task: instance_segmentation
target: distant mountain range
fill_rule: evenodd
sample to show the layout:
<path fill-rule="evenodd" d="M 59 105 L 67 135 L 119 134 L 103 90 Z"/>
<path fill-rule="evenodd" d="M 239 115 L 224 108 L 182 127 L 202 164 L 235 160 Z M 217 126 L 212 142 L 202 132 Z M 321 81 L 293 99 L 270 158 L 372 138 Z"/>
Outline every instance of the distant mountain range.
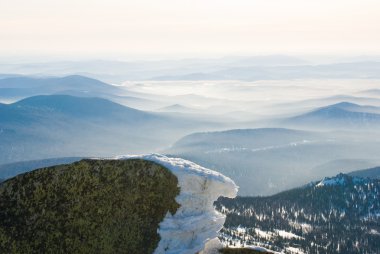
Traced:
<path fill-rule="evenodd" d="M 3 131 L 2 133 L 13 130 L 16 126 L 20 129 L 25 129 L 32 130 L 28 127 L 33 127 L 34 131 L 38 131 L 37 127 L 49 126 L 59 128 L 63 125 L 74 126 L 79 123 L 85 124 L 95 123 L 99 125 L 111 125 L 116 123 L 121 124 L 137 125 L 146 123 L 150 121 L 156 121 L 161 118 L 156 115 L 137 110 L 117 104 L 108 100 L 99 98 L 76 97 L 65 95 L 41 95 L 27 98 L 11 104 L 0 104 L 0 126 Z M 58 135 L 60 129 L 56 129 Z"/>
<path fill-rule="evenodd" d="M 151 125 L 164 123 L 165 119 L 158 116 L 119 105 L 105 99 L 77 97 L 62 95 L 51 95 L 30 97 L 12 104 L 0 104 L 0 161 L 4 163 L 23 160 L 40 159 L 52 157 L 79 156 L 85 156 L 103 154 L 101 151 L 108 153 L 134 148 L 138 149 L 138 140 L 140 136 L 138 132 Z"/>
<path fill-rule="evenodd" d="M 369 128 L 380 127 L 380 107 L 370 106 L 362 106 L 357 104 L 346 102 L 339 103 L 319 108 L 310 112 L 304 114 L 289 118 L 283 121 L 284 124 L 288 124 L 292 126 L 301 128 L 304 127 L 311 127 L 316 129 L 325 128 L 323 129 L 340 128 L 344 129 L 357 128 Z"/>
<path fill-rule="evenodd" d="M 216 59 L 188 59 L 153 61 L 133 61 L 133 62 L 97 60 L 91 61 L 70 61 L 38 63 L 12 64 L 0 64 L 0 72 L 10 76 L 14 74 L 20 74 L 31 75 L 38 73 L 45 75 L 56 75 L 60 76 L 64 75 L 73 74 L 83 75 L 102 80 L 119 83 L 128 80 L 223 80 L 227 79 L 238 80 L 268 80 L 309 78 L 321 79 L 319 78 L 342 79 L 351 78 L 366 79 L 379 78 L 379 73 L 380 63 L 377 58 L 367 59 L 342 59 L 340 63 L 332 63 L 316 64 L 306 60 L 295 57 L 283 55 L 266 55 L 262 56 L 238 57 L 227 57 Z"/>
<path fill-rule="evenodd" d="M 295 187 L 304 182 L 310 181 L 328 174 L 346 173 L 358 168 L 363 168 L 380 164 L 379 156 L 380 144 L 378 139 L 374 137 L 370 139 L 364 135 L 360 135 L 354 132 L 318 132 L 276 128 L 262 128 L 260 129 L 237 129 L 225 131 L 196 133 L 183 137 L 164 152 L 168 154 L 185 158 L 210 168 L 217 169 L 224 174 L 234 179 L 240 187 L 238 195 L 267 195 Z M 340 163 L 332 163 L 338 161 Z"/>
<path fill-rule="evenodd" d="M 337 145 L 331 142 L 325 137 L 317 133 L 285 129 L 267 128 L 262 129 L 240 129 L 215 132 L 196 133 L 186 136 L 178 141 L 165 151 L 166 153 L 188 159 L 213 169 L 217 169 L 224 174 L 234 179 L 240 187 L 239 192 L 240 195 L 253 195 L 275 193 L 281 190 L 296 186 L 301 182 L 306 181 L 304 177 L 309 174 L 306 169 L 306 165 L 310 165 L 321 158 L 326 157 L 327 153 L 332 154 L 331 150 L 336 150 Z M 323 144 L 327 149 L 325 150 L 320 149 Z M 314 153 L 313 157 L 310 153 Z"/>
<path fill-rule="evenodd" d="M 318 172 L 322 175 L 328 175 L 332 173 L 330 172 L 345 172 L 348 174 L 352 174 L 349 172 L 358 171 L 356 170 L 362 171 L 362 169 L 366 169 L 373 168 L 380 164 L 380 160 L 375 158 L 371 160 L 372 159 L 365 159 L 364 157 L 361 159 L 357 158 L 353 158 L 356 156 L 351 156 L 351 158 L 349 157 L 342 159 L 337 159 L 326 162 L 313 167 L 312 171 L 317 172 Z M 364 174 L 363 177 L 365 177 Z M 362 175 L 357 175 L 360 176 Z"/>
<path fill-rule="evenodd" d="M 380 144 L 377 136 L 359 131 L 364 128 L 369 132 L 376 132 L 380 124 L 380 107 L 359 105 L 345 101 L 318 108 L 308 105 L 308 111 L 299 108 L 302 113 L 290 118 L 266 118 L 259 123 L 253 122 L 240 122 L 241 119 L 251 119 L 253 113 L 247 112 L 235 121 L 225 114 L 217 116 L 215 112 L 207 116 L 208 110 L 192 110 L 191 105 L 206 105 L 211 107 L 226 108 L 224 100 L 193 94 L 173 96 L 163 96 L 164 107 L 157 107 L 153 105 L 162 105 L 162 101 L 153 104 L 155 97 L 115 86 L 94 79 L 76 75 L 65 77 L 32 77 L 4 75 L 0 78 L 0 89 L 14 89 L 25 92 L 24 97 L 31 91 L 46 94 L 27 97 L 10 104 L 0 104 L 0 164 L 30 160 L 60 157 L 80 157 L 105 156 L 123 153 L 142 153 L 159 151 L 193 160 L 208 167 L 219 170 L 236 180 L 241 187 L 240 194 L 248 195 L 257 194 L 266 195 L 294 187 L 303 182 L 340 170 L 347 172 L 359 168 L 376 166 L 379 156 Z M 153 108 L 158 109 L 155 113 L 124 106 L 114 102 L 119 100 L 141 105 L 152 104 Z M 322 105 L 341 98 L 328 98 Z M 266 67 L 276 67 L 271 59 Z M 248 60 L 236 59 L 236 63 Z M 239 111 L 229 113 L 237 116 Z M 227 130 L 218 133 L 214 130 Z M 198 131 L 210 131 L 205 133 L 198 133 Z M 232 105 L 239 102 L 229 101 Z M 92 97 L 93 93 L 101 97 Z M 258 129 L 258 127 L 274 127 Z"/>
<path fill-rule="evenodd" d="M 4 164 L 0 165 L 0 179 L 7 179 L 23 173 L 31 171 L 36 169 L 54 166 L 58 166 L 59 165 L 72 163 L 80 160 L 84 158 L 76 157 L 65 157 L 63 158 L 54 158 L 38 160 L 26 161 L 22 161 L 6 164 Z"/>
<path fill-rule="evenodd" d="M 78 75 L 70 75 L 72 76 L 58 77 L 29 77 L 25 76 L 7 77 L 0 78 L 0 98 L 13 98 L 17 99 L 22 98 L 39 95 L 60 94 L 67 94 L 79 96 L 87 96 L 100 97 L 103 95 L 121 95 L 125 92 L 115 86 L 110 85 L 95 79 L 90 78 Z"/>
<path fill-rule="evenodd" d="M 79 97 L 97 97 L 107 99 L 126 106 L 135 107 L 142 109 L 149 109 L 151 110 L 168 104 L 163 101 L 158 101 L 147 94 L 144 94 L 130 91 L 123 87 L 108 84 L 99 80 L 79 75 L 73 75 L 58 77 L 10 75 L 0 75 L 0 101 L 13 102 L 29 97 L 41 95 L 69 95 Z"/>
<path fill-rule="evenodd" d="M 317 65 L 304 64 L 304 65 L 277 65 L 264 66 L 266 65 L 240 66 L 236 65 L 229 68 L 206 72 L 207 71 L 187 73 L 183 75 L 170 75 L 158 76 L 151 78 L 154 80 L 243 80 L 247 81 L 264 80 L 276 80 L 309 78 L 314 79 L 324 79 L 328 78 L 337 79 L 359 79 L 361 78 L 366 79 L 379 78 L 380 62 L 372 61 L 362 62 L 341 63 Z"/>
<path fill-rule="evenodd" d="M 135 153 L 154 151 L 159 148 L 166 146 L 187 132 L 214 125 L 209 122 L 183 118 L 176 118 L 155 113 L 146 112 L 123 106 L 105 99 L 88 97 L 77 97 L 65 95 L 42 95 L 27 98 L 11 104 L 0 104 L 0 164 L 25 160 L 41 159 L 54 157 L 105 156 L 119 154 L 128 152 Z"/>
<path fill-rule="evenodd" d="M 349 173 L 350 176 L 360 177 L 374 179 L 380 179 L 380 167 L 376 167 L 372 168 L 359 170 L 354 171 Z"/>
<path fill-rule="evenodd" d="M 151 120 L 157 117 L 155 115 L 121 105 L 102 98 L 92 97 L 77 97 L 65 95 L 41 95 L 24 99 L 4 107 L 17 113 L 17 111 L 25 113 L 30 116 L 40 113 L 44 113 L 44 118 L 51 114 L 53 118 L 60 114 L 67 116 L 80 118 L 81 120 L 88 119 L 116 120 L 129 122 L 134 124 L 138 124 L 139 120 Z M 9 122 L 11 119 L 2 120 L 2 123 Z M 14 119 L 18 117 L 18 115 L 14 115 Z"/>
<path fill-rule="evenodd" d="M 0 73 L 10 73 L 8 76 L 19 73 L 27 75 L 32 75 L 39 72 L 43 75 L 63 75 L 74 74 L 83 75 L 98 79 L 104 80 L 108 82 L 115 82 L 119 83 L 128 80 L 146 80 L 157 76 L 166 75 L 171 76 L 182 75 L 204 71 L 207 72 L 212 72 L 234 67 L 261 66 L 293 66 L 309 64 L 309 62 L 299 58 L 285 55 L 269 55 L 265 56 L 235 57 L 229 57 L 210 59 L 188 59 L 168 60 L 146 61 L 117 61 L 107 60 L 73 61 L 44 62 L 32 63 L 8 64 L 0 64 Z"/>
<path fill-rule="evenodd" d="M 329 253 L 380 253 L 380 180 L 340 174 L 335 177 L 325 178 L 321 181 L 313 182 L 303 187 L 290 190 L 268 197 L 239 197 L 235 199 L 220 198 L 216 205 L 218 210 L 228 216 L 220 237 L 227 244 L 233 246 L 262 246 L 279 252 L 284 251 L 291 253 Z"/>
<path fill-rule="evenodd" d="M 293 130 L 281 128 L 263 128 L 261 129 L 239 129 L 214 132 L 195 133 L 187 136 L 176 142 L 174 146 L 178 147 L 195 146 L 200 146 L 204 149 L 206 144 L 211 148 L 217 148 L 214 146 L 232 146 L 235 144 L 244 145 L 248 145 L 252 148 L 257 147 L 257 148 L 268 145 L 279 145 L 285 143 L 294 141 L 296 139 L 309 138 L 317 136 L 312 132 Z M 268 139 L 272 136 L 273 140 Z"/>

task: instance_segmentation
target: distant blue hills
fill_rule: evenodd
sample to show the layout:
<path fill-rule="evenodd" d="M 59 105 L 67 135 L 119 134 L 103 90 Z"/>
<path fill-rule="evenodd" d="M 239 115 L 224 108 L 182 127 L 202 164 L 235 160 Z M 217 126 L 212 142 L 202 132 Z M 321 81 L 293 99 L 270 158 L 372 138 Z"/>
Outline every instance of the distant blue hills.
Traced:
<path fill-rule="evenodd" d="M 109 85 L 98 80 L 79 75 L 70 75 L 63 77 L 34 77 L 22 76 L 6 77 L 0 80 L 0 87 L 3 88 L 7 87 L 10 88 L 22 88 L 35 87 L 54 86 L 58 86 L 61 88 L 74 88 L 91 89 L 95 87 L 99 88 L 103 88 Z"/>
<path fill-rule="evenodd" d="M 323 107 L 317 109 L 298 116 L 292 117 L 285 120 L 284 123 L 302 127 L 304 126 L 325 127 L 352 128 L 369 127 L 380 126 L 380 108 L 372 106 L 362 106 L 357 104 L 346 102 L 339 103 Z"/>
<path fill-rule="evenodd" d="M 378 167 L 376 167 L 367 169 L 357 170 L 350 173 L 349 174 L 349 175 L 354 176 L 366 178 L 376 179 L 380 179 L 380 166 Z"/>
<path fill-rule="evenodd" d="M 43 95 L 39 96 L 35 96 L 24 99 L 10 105 L 19 109 L 30 110 L 30 111 L 37 110 L 64 114 L 72 116 L 87 118 L 94 117 L 102 118 L 100 117 L 108 118 L 115 116 L 126 117 L 125 120 L 137 120 L 137 118 L 145 118 L 153 117 L 153 115 L 145 112 L 121 105 L 105 99 L 93 97 L 89 98 L 85 97 L 77 97 L 66 95 Z"/>
<path fill-rule="evenodd" d="M 89 97 L 80 97 L 68 95 L 39 95 L 26 98 L 10 104 L 0 104 L 0 164 L 20 161 L 60 157 L 66 157 L 113 156 L 118 154 L 155 152 L 175 141 L 186 133 L 190 133 L 202 128 L 215 125 L 214 123 L 181 117 L 168 116 L 163 114 L 144 111 L 139 110 L 119 104 L 103 98 Z"/>
<path fill-rule="evenodd" d="M 14 123 L 34 123 L 46 121 L 52 121 L 59 120 L 63 117 L 71 119 L 75 118 L 80 120 L 89 119 L 94 119 L 112 121 L 127 122 L 136 124 L 140 122 L 159 118 L 155 115 L 131 108 L 100 98 L 77 97 L 66 95 L 41 95 L 27 98 L 11 104 L 0 104 L 0 124 L 7 125 Z"/>
<path fill-rule="evenodd" d="M 83 76 L 77 75 L 71 75 L 64 77 L 33 77 L 21 76 L 0 78 L 0 98 L 23 98 L 37 95 L 58 94 L 68 94 L 84 96 L 98 96 L 104 94 L 123 94 L 122 90 L 115 86 L 110 85 L 101 81 Z"/>
<path fill-rule="evenodd" d="M 101 155 L 106 156 L 135 151 L 135 152 L 148 151 L 162 145 L 156 137 L 161 135 L 170 127 L 174 130 L 176 129 L 175 120 L 168 117 L 157 114 L 142 111 L 127 107 L 102 98 L 77 97 L 66 95 L 40 95 L 27 98 L 11 104 L 0 104 L 0 164 L 9 162 L 34 159 L 40 159 L 52 157 L 91 156 Z"/>

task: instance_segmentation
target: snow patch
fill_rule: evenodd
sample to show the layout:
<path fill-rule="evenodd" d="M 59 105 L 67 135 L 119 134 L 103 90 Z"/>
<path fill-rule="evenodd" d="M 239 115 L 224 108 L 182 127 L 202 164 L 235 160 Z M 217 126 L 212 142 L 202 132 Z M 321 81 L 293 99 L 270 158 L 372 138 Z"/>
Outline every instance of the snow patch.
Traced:
<path fill-rule="evenodd" d="M 165 253 L 168 254 L 194 254 L 204 249 L 206 243 L 210 240 L 213 240 L 208 246 L 217 246 L 215 239 L 219 231 L 223 226 L 225 220 L 225 216 L 214 209 L 213 203 L 221 196 L 232 198 L 236 197 L 238 188 L 231 179 L 217 172 L 200 166 L 192 162 L 179 158 L 172 158 L 157 154 L 150 154 L 146 155 L 128 155 L 115 157 L 118 159 L 142 159 L 155 162 L 170 170 L 178 178 L 180 189 L 180 193 L 175 199 L 181 206 L 173 216 L 169 212 L 160 224 L 158 232 L 161 237 L 159 244 L 154 253 L 159 254 Z"/>
<path fill-rule="evenodd" d="M 366 180 L 365 179 L 358 177 L 352 177 L 341 173 L 337 175 L 337 176 L 329 178 L 330 177 L 326 177 L 316 185 L 316 187 L 331 186 L 344 185 L 348 183 L 349 179 L 351 179 L 353 184 L 357 184 L 362 183 Z"/>
<path fill-rule="evenodd" d="M 294 238 L 297 239 L 304 239 L 304 238 L 293 233 L 282 230 L 276 230 L 276 231 L 279 235 L 280 236 L 283 238 L 290 239 Z"/>
<path fill-rule="evenodd" d="M 223 245 L 218 238 L 213 238 L 215 239 L 212 239 L 205 244 L 205 248 L 198 254 L 220 254 L 219 250 L 223 248 L 224 247 Z"/>
<path fill-rule="evenodd" d="M 313 226 L 309 224 L 305 223 L 300 223 L 293 221 L 290 220 L 289 222 L 289 226 L 290 225 L 295 228 L 297 229 L 301 229 L 303 233 L 308 233 L 312 232 L 313 228 Z"/>
<path fill-rule="evenodd" d="M 305 254 L 301 249 L 293 247 L 286 247 L 286 250 L 290 252 L 292 254 Z"/>
<path fill-rule="evenodd" d="M 319 187 L 326 186 L 343 185 L 345 184 L 345 179 L 343 178 L 325 178 L 315 186 Z"/>
<path fill-rule="evenodd" d="M 260 237 L 267 238 L 271 238 L 272 236 L 272 235 L 270 232 L 266 231 L 262 231 L 262 230 L 258 228 L 254 228 L 256 234 L 260 236 Z"/>

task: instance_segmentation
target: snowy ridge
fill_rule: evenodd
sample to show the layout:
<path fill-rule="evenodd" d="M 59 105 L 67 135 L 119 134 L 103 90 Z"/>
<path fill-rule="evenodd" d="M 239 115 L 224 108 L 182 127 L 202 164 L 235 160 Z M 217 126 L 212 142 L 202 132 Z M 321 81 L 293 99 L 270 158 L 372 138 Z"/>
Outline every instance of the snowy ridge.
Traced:
<path fill-rule="evenodd" d="M 316 185 L 318 187 L 326 186 L 341 185 L 345 184 L 346 182 L 344 178 L 336 178 L 338 177 L 330 178 L 327 177 L 325 178 Z"/>
<path fill-rule="evenodd" d="M 176 197 L 176 200 L 181 206 L 173 216 L 169 212 L 160 224 L 159 232 L 161 239 L 157 248 L 154 253 L 159 254 L 163 253 L 172 254 L 193 254 L 203 250 L 205 245 L 208 241 L 216 238 L 225 221 L 225 216 L 215 210 L 213 204 L 215 200 L 221 196 L 232 198 L 236 196 L 238 188 L 232 180 L 217 172 L 202 167 L 189 161 L 178 158 L 171 158 L 157 154 L 150 154 L 146 155 L 129 155 L 116 157 L 116 159 L 142 159 L 155 162 L 165 167 L 178 177 L 180 189 L 180 195 Z"/>
<path fill-rule="evenodd" d="M 334 177 L 326 177 L 315 186 L 317 187 L 330 186 L 343 185 L 347 184 L 350 180 L 351 179 L 352 179 L 352 183 L 356 184 L 361 183 L 364 181 L 365 181 L 365 179 L 357 177 L 352 177 L 341 173 Z"/>

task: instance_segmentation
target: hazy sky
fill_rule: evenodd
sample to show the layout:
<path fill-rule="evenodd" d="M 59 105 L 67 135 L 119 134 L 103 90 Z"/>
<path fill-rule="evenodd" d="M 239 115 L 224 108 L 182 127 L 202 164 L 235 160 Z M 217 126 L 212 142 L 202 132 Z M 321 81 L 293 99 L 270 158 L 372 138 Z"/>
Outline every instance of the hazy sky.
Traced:
<path fill-rule="evenodd" d="M 374 54 L 380 54 L 380 0 L 138 0 L 134 1 L 120 0 L 0 0 L 0 55 L 40 55 L 121 56 L 201 56 L 259 54 Z"/>

